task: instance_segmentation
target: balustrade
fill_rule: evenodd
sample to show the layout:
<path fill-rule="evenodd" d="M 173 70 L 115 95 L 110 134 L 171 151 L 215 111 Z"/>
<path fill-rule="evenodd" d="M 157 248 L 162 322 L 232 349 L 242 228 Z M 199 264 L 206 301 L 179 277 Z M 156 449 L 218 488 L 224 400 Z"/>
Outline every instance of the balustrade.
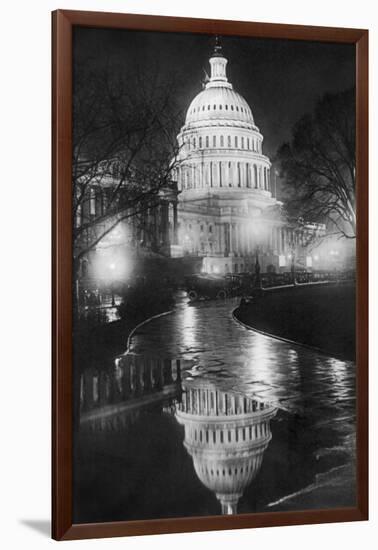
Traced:
<path fill-rule="evenodd" d="M 180 388 L 181 380 L 181 368 L 179 360 L 148 358 L 139 356 L 126 355 L 117 359 L 115 369 L 109 372 L 88 369 L 81 375 L 80 386 L 80 410 L 86 411 L 144 396 L 155 393 L 173 385 Z"/>

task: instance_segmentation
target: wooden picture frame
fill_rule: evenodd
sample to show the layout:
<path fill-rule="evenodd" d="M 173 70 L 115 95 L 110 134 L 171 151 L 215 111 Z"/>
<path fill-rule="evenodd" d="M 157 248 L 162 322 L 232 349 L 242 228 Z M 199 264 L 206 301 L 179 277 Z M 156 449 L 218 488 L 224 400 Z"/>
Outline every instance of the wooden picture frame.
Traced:
<path fill-rule="evenodd" d="M 52 408 L 52 538 L 59 540 L 229 529 L 367 520 L 368 516 L 368 34 L 367 30 L 197 19 L 59 10 L 52 14 L 52 254 L 53 261 L 52 276 L 52 373 L 53 377 Z M 354 44 L 356 52 L 356 99 L 357 121 L 356 129 L 357 151 L 356 173 L 357 185 L 357 443 L 357 505 L 353 508 L 310 510 L 291 512 L 276 512 L 204 517 L 83 524 L 72 524 L 72 420 L 73 416 L 72 373 L 72 196 L 71 192 L 72 96 L 72 32 L 74 26 L 153 31 L 229 35 Z"/>

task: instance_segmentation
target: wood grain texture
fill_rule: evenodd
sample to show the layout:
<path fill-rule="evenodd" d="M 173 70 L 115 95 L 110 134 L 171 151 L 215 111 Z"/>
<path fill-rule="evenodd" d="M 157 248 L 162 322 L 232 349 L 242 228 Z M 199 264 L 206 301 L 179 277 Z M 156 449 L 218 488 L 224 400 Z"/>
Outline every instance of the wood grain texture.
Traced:
<path fill-rule="evenodd" d="M 57 540 L 213 530 L 363 520 L 368 519 L 368 30 L 289 25 L 134 15 L 58 10 L 52 14 L 52 259 L 52 512 L 52 537 Z M 357 327 L 357 481 L 358 492 L 357 506 L 353 508 L 248 514 L 237 515 L 88 524 L 72 524 L 72 418 L 73 414 L 72 371 L 72 202 L 71 184 L 72 150 L 72 25 L 157 31 L 218 34 L 283 39 L 323 41 L 356 44 L 357 96 L 356 102 L 357 144 Z"/>

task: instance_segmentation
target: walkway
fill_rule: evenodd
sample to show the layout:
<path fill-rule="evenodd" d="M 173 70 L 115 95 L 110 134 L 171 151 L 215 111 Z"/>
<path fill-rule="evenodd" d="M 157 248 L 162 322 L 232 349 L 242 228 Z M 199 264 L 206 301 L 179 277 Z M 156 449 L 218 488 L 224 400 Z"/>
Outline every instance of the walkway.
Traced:
<path fill-rule="evenodd" d="M 354 363 L 336 359 L 297 345 L 284 342 L 247 329 L 234 320 L 232 313 L 238 303 L 236 299 L 190 304 L 183 299 L 172 313 L 152 320 L 138 328 L 131 339 L 129 353 L 142 354 L 181 359 L 186 378 L 203 377 L 216 383 L 219 389 L 239 391 L 249 396 L 274 403 L 278 407 L 290 411 L 319 411 L 320 416 L 324 421 L 323 411 L 332 409 L 332 416 L 334 420 L 341 415 L 347 415 L 351 420 L 354 415 L 355 375 Z"/>
<path fill-rule="evenodd" d="M 272 480 L 274 490 L 281 494 L 280 498 L 273 498 L 265 504 L 272 510 L 302 509 L 308 507 L 321 507 L 328 502 L 336 506 L 350 506 L 354 503 L 355 471 L 355 368 L 354 363 L 333 358 L 296 344 L 292 344 L 249 330 L 233 319 L 232 312 L 238 304 L 237 300 L 189 304 L 183 299 L 172 313 L 152 320 L 138 328 L 131 339 L 129 353 L 142 354 L 181 359 L 182 375 L 187 384 L 199 377 L 212 383 L 219 390 L 231 390 L 277 406 L 281 412 L 277 417 L 273 441 L 276 445 L 276 471 L 285 472 L 293 481 L 295 491 L 277 487 Z"/>

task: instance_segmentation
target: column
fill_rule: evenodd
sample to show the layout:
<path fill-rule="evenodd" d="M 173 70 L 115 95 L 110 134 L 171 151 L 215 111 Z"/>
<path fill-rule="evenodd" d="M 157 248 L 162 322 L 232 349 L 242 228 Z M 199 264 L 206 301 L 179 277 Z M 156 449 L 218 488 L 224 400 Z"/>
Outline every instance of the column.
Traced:
<path fill-rule="evenodd" d="M 161 241 L 163 245 L 167 245 L 169 242 L 169 219 L 168 206 L 169 206 L 168 202 L 164 201 L 161 206 L 160 208 L 161 214 Z"/>
<path fill-rule="evenodd" d="M 173 209 L 173 244 L 177 245 L 178 243 L 178 218 L 177 207 L 177 203 L 176 201 L 172 203 Z"/>
<path fill-rule="evenodd" d="M 234 250 L 233 243 L 233 232 L 232 223 L 229 223 L 229 254 L 232 255 L 233 253 L 233 248 Z"/>
<path fill-rule="evenodd" d="M 236 397 L 234 393 L 231 397 L 232 410 L 233 414 L 235 414 L 237 410 Z"/>
<path fill-rule="evenodd" d="M 240 246 L 241 250 L 241 254 L 243 255 L 246 253 L 245 230 L 245 225 L 242 223 L 240 226 L 240 242 L 241 242 Z"/>
<path fill-rule="evenodd" d="M 238 255 L 239 257 L 240 255 L 241 250 L 240 243 L 240 228 L 239 224 L 235 224 L 235 248 Z"/>
<path fill-rule="evenodd" d="M 233 187 L 237 187 L 239 182 L 238 165 L 237 161 L 236 163 L 235 161 L 233 164 L 233 179 L 232 183 Z"/>
<path fill-rule="evenodd" d="M 216 251 L 220 253 L 224 256 L 226 251 L 225 238 L 224 231 L 225 233 L 224 225 L 222 224 L 216 224 L 214 225 L 214 229 L 216 240 Z"/>

